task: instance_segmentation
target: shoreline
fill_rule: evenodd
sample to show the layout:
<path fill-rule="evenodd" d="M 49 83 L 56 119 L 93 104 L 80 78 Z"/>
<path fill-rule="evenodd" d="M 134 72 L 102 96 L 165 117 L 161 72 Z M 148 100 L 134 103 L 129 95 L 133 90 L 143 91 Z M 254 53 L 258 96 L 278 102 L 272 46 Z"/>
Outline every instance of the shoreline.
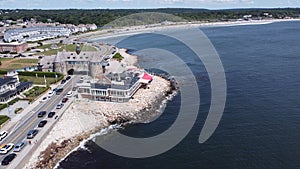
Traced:
<path fill-rule="evenodd" d="M 300 21 L 300 17 L 298 20 L 298 18 L 296 19 L 271 19 L 261 20 L 239 21 L 234 21 L 212 22 L 203 22 L 199 21 L 191 22 L 180 22 L 176 23 L 176 22 L 168 24 L 158 24 L 148 25 L 132 26 L 119 28 L 107 29 L 100 30 L 79 35 L 74 37 L 80 39 L 84 41 L 94 41 L 120 36 L 125 36 L 134 35 L 142 33 L 150 33 L 158 31 L 170 30 L 175 29 L 183 29 L 196 28 L 215 27 L 236 26 L 253 25 L 257 25 L 270 24 L 278 22 Z"/>
<path fill-rule="evenodd" d="M 116 128 L 115 126 L 126 126 L 127 124 L 138 123 L 149 123 L 154 119 L 161 115 L 162 111 L 166 105 L 168 100 L 176 94 L 177 88 L 173 82 L 165 77 L 154 76 L 152 82 L 149 86 L 149 88 L 142 88 L 138 90 L 130 101 L 125 103 L 103 102 L 95 102 L 87 100 L 74 100 L 74 101 L 62 116 L 36 150 L 31 157 L 30 160 L 24 168 L 27 169 L 48 169 L 59 166 L 59 163 L 65 159 L 69 155 L 83 146 L 88 141 L 92 139 L 96 136 Z M 125 53 L 124 58 L 124 63 L 131 65 L 137 63 L 137 56 L 133 56 L 127 53 L 125 49 L 118 49 L 121 54 Z"/>

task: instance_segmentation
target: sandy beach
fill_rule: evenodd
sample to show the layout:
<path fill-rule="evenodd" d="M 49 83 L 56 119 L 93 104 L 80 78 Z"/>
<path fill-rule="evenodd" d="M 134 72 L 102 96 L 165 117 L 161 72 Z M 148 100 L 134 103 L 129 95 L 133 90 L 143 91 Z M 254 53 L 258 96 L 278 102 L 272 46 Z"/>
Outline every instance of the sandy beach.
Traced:
<path fill-rule="evenodd" d="M 268 19 L 266 20 L 254 20 L 244 21 L 246 20 L 239 21 L 235 21 L 213 22 L 202 22 L 198 21 L 194 22 L 177 22 L 165 24 L 166 23 L 159 24 L 147 25 L 133 26 L 120 28 L 108 29 L 99 30 L 94 32 L 87 33 L 76 36 L 74 37 L 83 40 L 92 40 L 92 41 L 100 39 L 104 39 L 119 36 L 125 36 L 138 34 L 143 33 L 151 33 L 151 32 L 167 30 L 174 29 L 184 29 L 193 28 L 208 27 L 229 26 L 250 25 L 269 24 L 277 22 L 298 21 L 300 21 L 300 19 Z"/>
<path fill-rule="evenodd" d="M 105 129 L 114 124 L 123 124 L 129 122 L 136 122 L 142 119 L 145 120 L 145 113 L 149 120 L 159 115 L 158 111 L 162 103 L 166 104 L 166 94 L 171 91 L 170 81 L 154 75 L 152 83 L 146 88 L 142 88 L 138 90 L 130 101 L 125 103 L 101 102 L 94 102 L 87 100 L 77 99 L 73 98 L 71 105 L 62 116 L 38 148 L 33 154 L 28 164 L 23 168 L 28 169 L 34 169 L 39 168 L 44 169 L 53 168 L 59 161 L 67 156 L 71 152 L 77 149 L 84 140 L 90 138 L 90 135 Z M 132 56 L 126 53 L 126 49 L 121 49 L 117 51 L 120 52 L 124 58 L 123 62 L 133 66 L 137 61 L 137 56 Z"/>

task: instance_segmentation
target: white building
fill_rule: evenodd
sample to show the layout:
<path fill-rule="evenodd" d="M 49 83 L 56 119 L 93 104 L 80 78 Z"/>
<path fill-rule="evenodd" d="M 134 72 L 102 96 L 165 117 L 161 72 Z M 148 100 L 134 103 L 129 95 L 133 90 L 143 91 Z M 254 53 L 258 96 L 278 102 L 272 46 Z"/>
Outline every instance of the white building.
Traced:
<path fill-rule="evenodd" d="M 70 36 L 71 34 L 71 30 L 67 28 L 54 26 L 41 26 L 37 27 L 22 28 L 7 30 L 4 34 L 4 39 L 6 42 L 17 41 L 35 41 L 42 40 L 50 38 L 53 38 L 61 36 Z"/>

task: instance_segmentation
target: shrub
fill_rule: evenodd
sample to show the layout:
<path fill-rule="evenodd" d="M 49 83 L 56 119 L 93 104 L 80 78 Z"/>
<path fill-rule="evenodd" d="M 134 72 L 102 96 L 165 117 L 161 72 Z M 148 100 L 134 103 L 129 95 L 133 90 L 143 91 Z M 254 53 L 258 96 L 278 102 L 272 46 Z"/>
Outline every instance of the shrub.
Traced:
<path fill-rule="evenodd" d="M 16 114 L 23 110 L 24 109 L 20 107 L 20 108 L 15 109 L 14 113 L 15 111 L 15 115 Z"/>
<path fill-rule="evenodd" d="M 115 59 L 119 61 L 119 62 L 123 59 L 125 58 L 119 53 L 117 53 L 112 57 Z"/>
<path fill-rule="evenodd" d="M 8 119 L 9 121 L 9 117 L 4 115 L 0 115 L 0 125 L 1 125 L 7 121 Z"/>

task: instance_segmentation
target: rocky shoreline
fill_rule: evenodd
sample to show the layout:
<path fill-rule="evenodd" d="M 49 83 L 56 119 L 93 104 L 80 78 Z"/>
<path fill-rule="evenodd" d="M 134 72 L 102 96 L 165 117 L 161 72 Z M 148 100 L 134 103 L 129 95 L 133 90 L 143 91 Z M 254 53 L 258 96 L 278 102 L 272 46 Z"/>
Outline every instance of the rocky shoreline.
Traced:
<path fill-rule="evenodd" d="M 33 156 L 29 165 L 24 168 L 45 169 L 50 169 L 54 167 L 71 152 L 78 149 L 78 147 L 83 140 L 91 139 L 90 136 L 112 125 L 117 124 L 123 126 L 134 123 L 142 123 L 149 122 L 161 114 L 161 107 L 166 105 L 168 100 L 177 93 L 178 88 L 177 84 L 173 79 L 163 75 L 162 77 L 154 76 L 153 82 L 146 88 L 141 88 L 128 103 L 101 103 L 103 102 L 96 103 L 92 103 L 88 101 L 74 102 L 71 106 L 70 110 L 67 111 L 56 125 L 42 144 L 49 145 L 46 147 L 39 147 L 40 148 Z M 75 131 L 68 131 L 68 132 L 77 134 L 66 136 L 63 131 L 68 125 L 72 128 L 73 123 L 78 123 L 77 119 L 81 124 L 79 129 L 71 129 Z M 71 117 L 78 116 L 76 113 L 80 112 L 80 119 L 76 118 L 70 119 Z M 61 133 L 61 137 L 56 136 L 59 130 Z M 68 122 L 63 120 L 68 120 L 73 122 Z"/>

